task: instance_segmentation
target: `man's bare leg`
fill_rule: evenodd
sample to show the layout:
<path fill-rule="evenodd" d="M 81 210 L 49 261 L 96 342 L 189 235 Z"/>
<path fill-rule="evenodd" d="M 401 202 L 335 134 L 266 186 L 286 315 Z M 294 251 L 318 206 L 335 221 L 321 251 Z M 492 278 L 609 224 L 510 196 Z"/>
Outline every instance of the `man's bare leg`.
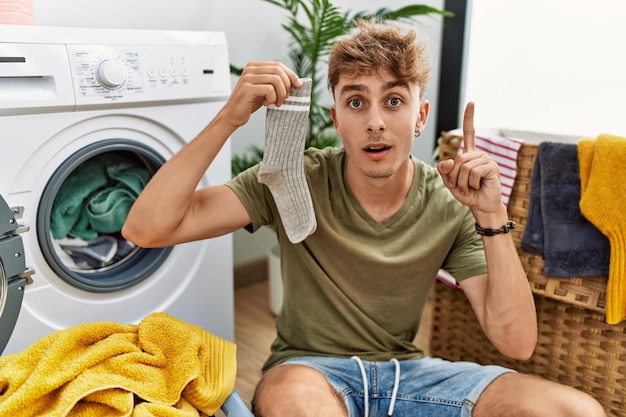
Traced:
<path fill-rule="evenodd" d="M 340 395 L 334 389 L 320 372 L 310 367 L 302 365 L 287 365 L 277 366 L 267 371 L 257 386 L 255 393 L 254 406 L 254 413 L 256 417 L 279 417 L 338 416 L 348 416 L 346 407 Z"/>
<path fill-rule="evenodd" d="M 513 417 L 517 416 L 522 417 L 606 417 L 606 414 L 600 404 L 588 394 L 568 386 L 549 381 L 535 376 L 517 373 L 508 373 L 499 377 L 491 383 L 481 395 L 472 413 L 472 417 L 498 417 L 502 416 Z"/>

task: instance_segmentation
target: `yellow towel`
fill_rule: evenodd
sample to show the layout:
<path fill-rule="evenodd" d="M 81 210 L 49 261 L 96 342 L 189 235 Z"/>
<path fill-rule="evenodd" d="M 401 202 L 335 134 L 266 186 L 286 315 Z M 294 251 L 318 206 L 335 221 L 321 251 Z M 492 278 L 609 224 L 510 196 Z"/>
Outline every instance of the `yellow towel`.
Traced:
<path fill-rule="evenodd" d="M 611 250 L 607 288 L 606 321 L 610 324 L 616 324 L 626 318 L 626 183 L 623 178 L 623 172 L 626 165 L 626 138 L 603 134 L 594 139 L 581 139 L 578 143 L 578 150 L 581 185 L 581 195 L 580 206 L 582 214 L 601 231 L 609 240 Z"/>
<path fill-rule="evenodd" d="M 201 328 L 179 320 L 165 313 L 154 313 L 147 316 L 137 325 L 102 322 L 88 323 L 52 333 L 20 352 L 0 358 L 0 416 L 24 417 L 37 416 L 67 416 L 96 417 L 106 416 L 163 417 L 186 417 L 214 414 L 234 389 L 236 373 L 236 345 L 207 332 Z"/>

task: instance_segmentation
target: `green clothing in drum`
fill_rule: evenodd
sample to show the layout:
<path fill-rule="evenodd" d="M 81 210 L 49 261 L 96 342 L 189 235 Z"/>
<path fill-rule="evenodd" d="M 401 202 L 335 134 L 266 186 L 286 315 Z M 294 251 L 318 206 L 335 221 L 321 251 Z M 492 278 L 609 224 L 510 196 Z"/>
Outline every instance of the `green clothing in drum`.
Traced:
<path fill-rule="evenodd" d="M 410 359 L 423 357 L 423 352 L 412 343 L 417 333 L 427 296 L 439 269 L 445 267 L 458 281 L 487 272 L 482 240 L 474 229 L 474 219 L 468 208 L 457 201 L 445 187 L 435 168 L 415 159 L 414 179 L 405 203 L 394 215 L 380 223 L 371 218 L 360 205 L 346 181 L 346 153 L 340 148 L 309 149 L 304 152 L 305 173 L 311 193 L 317 222 L 317 230 L 302 242 L 294 245 L 288 240 L 269 189 L 257 181 L 258 164 L 234 178 L 226 184 L 237 194 L 249 213 L 251 220 L 248 230 L 253 231 L 264 225 L 272 225 L 277 234 L 280 247 L 284 298 L 281 311 L 276 319 L 277 337 L 272 346 L 272 354 L 265 364 L 265 368 L 293 357 L 309 355 L 326 355 L 342 357 L 357 355 L 364 360 Z"/>

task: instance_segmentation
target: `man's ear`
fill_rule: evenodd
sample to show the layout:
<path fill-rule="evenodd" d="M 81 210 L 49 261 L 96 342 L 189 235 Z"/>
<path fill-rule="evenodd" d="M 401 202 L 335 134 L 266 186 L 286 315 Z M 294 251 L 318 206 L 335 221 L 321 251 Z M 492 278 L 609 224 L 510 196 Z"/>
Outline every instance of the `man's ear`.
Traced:
<path fill-rule="evenodd" d="M 415 133 L 422 132 L 424 130 L 428 117 L 430 105 L 428 100 L 421 100 L 420 103 L 419 116 L 416 123 L 415 129 Z"/>
<path fill-rule="evenodd" d="M 341 136 L 340 130 L 339 129 L 339 125 L 337 119 L 336 110 L 336 106 L 334 105 L 330 107 L 330 113 L 333 123 L 336 133 L 339 136 Z"/>

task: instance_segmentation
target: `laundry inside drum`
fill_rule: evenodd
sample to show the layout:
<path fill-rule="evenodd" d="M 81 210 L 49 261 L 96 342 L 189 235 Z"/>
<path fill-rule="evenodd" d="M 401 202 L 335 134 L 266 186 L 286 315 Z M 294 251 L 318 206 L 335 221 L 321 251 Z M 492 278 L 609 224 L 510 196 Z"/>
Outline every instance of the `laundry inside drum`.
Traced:
<path fill-rule="evenodd" d="M 58 256 L 69 269 L 80 273 L 100 272 L 117 266 L 129 259 L 139 249 L 122 237 L 120 231 L 131 207 L 137 197 L 153 174 L 142 158 L 131 152 L 106 152 L 92 157 L 83 162 L 67 176 L 59 188 L 53 203 L 50 216 L 50 231 L 54 248 Z"/>

